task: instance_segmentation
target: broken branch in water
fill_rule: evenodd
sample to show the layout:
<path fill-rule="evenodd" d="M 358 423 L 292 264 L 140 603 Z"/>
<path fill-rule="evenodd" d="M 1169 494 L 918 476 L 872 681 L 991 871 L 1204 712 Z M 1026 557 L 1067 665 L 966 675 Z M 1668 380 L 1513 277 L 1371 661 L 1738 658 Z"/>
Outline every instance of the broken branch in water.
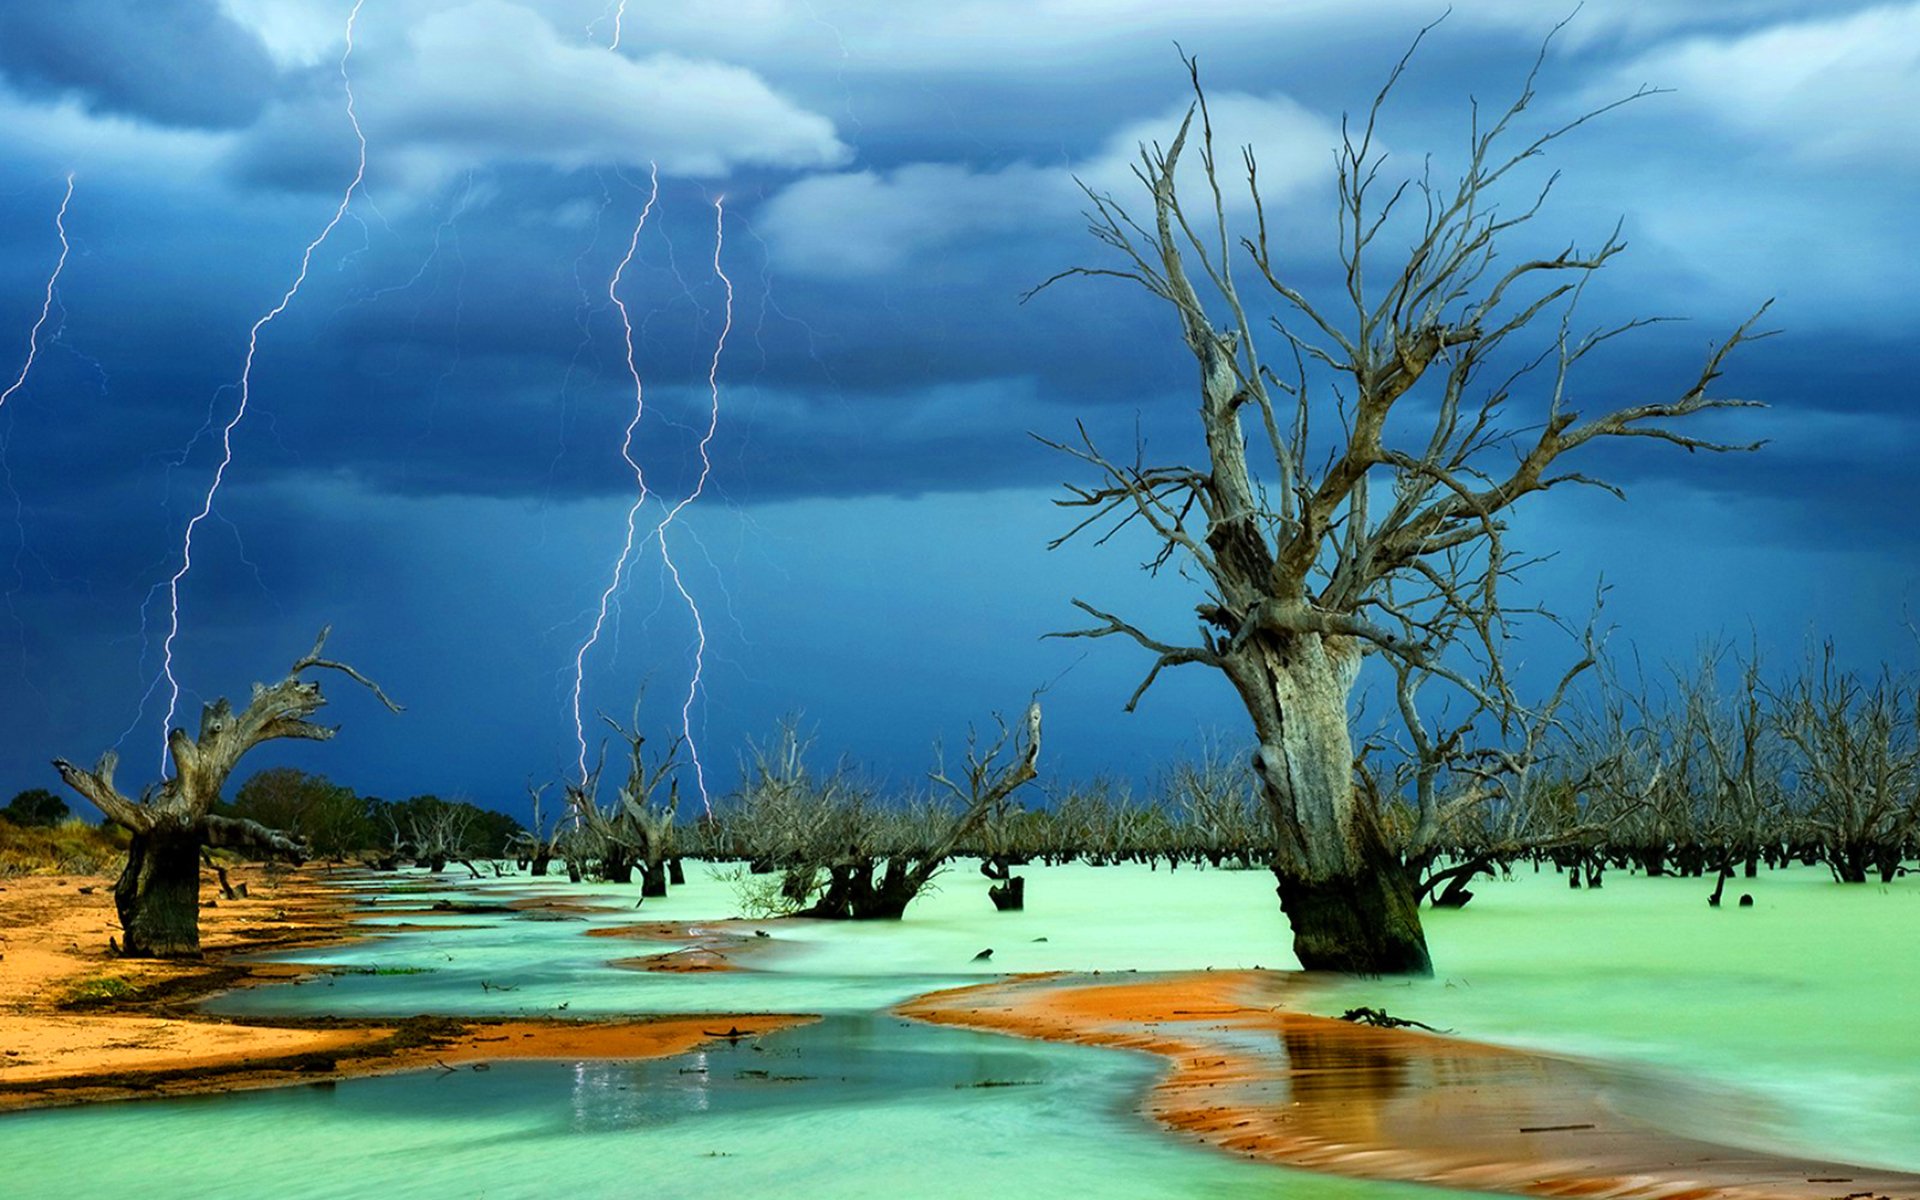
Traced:
<path fill-rule="evenodd" d="M 1415 1028 L 1430 1032 L 1439 1033 L 1449 1032 L 1418 1021 L 1395 1017 L 1380 1009 L 1362 1006 L 1350 1009 L 1340 1015 L 1338 1019 L 1353 1023 L 1383 1028 Z"/>

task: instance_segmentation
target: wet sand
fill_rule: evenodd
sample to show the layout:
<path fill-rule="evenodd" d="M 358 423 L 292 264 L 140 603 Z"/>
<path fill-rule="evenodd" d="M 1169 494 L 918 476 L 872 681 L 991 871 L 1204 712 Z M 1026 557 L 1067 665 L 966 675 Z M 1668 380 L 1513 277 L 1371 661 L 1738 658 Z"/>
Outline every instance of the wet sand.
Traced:
<path fill-rule="evenodd" d="M 391 934 L 396 926 L 354 927 L 354 902 L 333 883 L 351 877 L 312 867 L 290 871 L 231 870 L 234 883 L 247 882 L 249 897 L 202 908 L 203 960 L 183 962 L 124 959 L 110 953 L 108 939 L 118 933 L 109 879 L 86 877 L 33 877 L 0 882 L 0 1110 L 320 1082 L 408 1069 L 469 1067 L 503 1059 L 623 1059 L 673 1056 L 715 1039 L 750 1037 L 816 1019 L 800 1014 L 696 1014 L 611 1021 L 503 1020 L 422 1017 L 405 1020 L 237 1020 L 204 1014 L 196 1004 L 215 992 L 320 973 L 325 968 L 235 961 L 252 952 L 331 944 L 366 933 Z"/>
<path fill-rule="evenodd" d="M 281 871 L 235 870 L 234 881 L 248 884 L 248 898 L 215 902 L 201 911 L 204 960 L 183 962 L 118 958 L 108 947 L 118 932 L 109 879 L 92 877 L 27 877 L 0 882 L 0 1106 L 13 1106 L 16 1085 L 49 1085 L 62 1077 L 172 1070 L 188 1064 L 216 1067 L 340 1048 L 352 1040 L 337 1032 L 249 1026 L 203 1018 L 191 1012 L 191 1003 L 216 990 L 300 973 L 290 967 L 237 965 L 229 959 L 250 951 L 328 944 L 349 936 L 348 899 L 320 882 L 322 870 Z"/>
<path fill-rule="evenodd" d="M 1374 1028 L 1287 1010 L 1284 1005 L 1302 978 L 1267 972 L 1236 971 L 1124 978 L 1032 977 L 934 993 L 900 1006 L 901 1014 L 930 1022 L 1051 1040 L 1146 1051 L 1167 1059 L 1171 1068 L 1145 1101 L 1146 1111 L 1162 1124 L 1227 1151 L 1280 1164 L 1357 1177 L 1531 1195 L 1705 1200 L 1709 1198 L 1920 1197 L 1920 1177 L 1714 1145 L 1652 1128 L 1614 1111 L 1608 1093 L 1634 1083 L 1596 1064 L 1401 1029 Z"/>
<path fill-rule="evenodd" d="M 753 969 L 742 962 L 766 955 L 776 947 L 776 941 L 758 930 L 764 922 L 732 920 L 691 922 L 657 921 L 588 930 L 588 936 L 677 943 L 679 948 L 658 954 L 614 959 L 608 964 L 617 968 L 649 972 L 687 974 L 739 971 Z"/>

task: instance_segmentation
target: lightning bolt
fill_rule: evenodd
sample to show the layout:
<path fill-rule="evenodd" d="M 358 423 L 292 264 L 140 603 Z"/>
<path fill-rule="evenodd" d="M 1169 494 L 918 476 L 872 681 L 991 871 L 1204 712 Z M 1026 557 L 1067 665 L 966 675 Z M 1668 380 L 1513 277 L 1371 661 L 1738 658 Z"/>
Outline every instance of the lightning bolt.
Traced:
<path fill-rule="evenodd" d="M 37 359 L 39 348 L 39 337 L 49 318 L 54 304 L 56 287 L 69 258 L 70 246 L 65 220 L 74 191 L 76 177 L 70 172 L 66 177 L 65 192 L 55 216 L 55 226 L 61 249 L 56 264 L 45 285 L 43 302 L 40 312 L 29 333 L 27 354 L 18 374 L 11 384 L 0 392 L 0 409 L 23 387 Z"/>
<path fill-rule="evenodd" d="M 167 584 L 170 607 L 169 630 L 163 644 L 162 673 L 169 686 L 169 703 L 162 728 L 161 769 L 164 777 L 167 767 L 166 732 L 171 729 L 179 704 L 180 686 L 173 672 L 173 648 L 180 629 L 180 584 L 192 570 L 194 533 L 210 515 L 233 455 L 233 435 L 249 411 L 252 371 L 262 330 L 280 316 L 295 298 L 307 278 L 313 255 L 345 217 L 355 193 L 366 179 L 367 141 L 358 119 L 348 66 L 353 52 L 355 24 L 365 0 L 355 0 L 346 22 L 345 47 L 338 67 L 346 97 L 346 114 L 359 147 L 356 170 L 331 217 L 304 250 L 297 275 L 277 304 L 252 325 L 238 389 L 239 399 L 235 412 L 222 429 L 222 456 L 199 511 L 186 523 L 179 566 Z"/>
<path fill-rule="evenodd" d="M 17 376 L 0 394 L 0 410 L 26 383 L 38 358 L 41 335 L 49 320 L 55 303 L 56 288 L 70 255 L 70 246 L 65 221 L 74 192 L 75 176 L 70 172 L 66 177 L 65 192 L 55 214 L 54 223 L 60 247 L 56 264 L 47 279 L 41 308 L 29 331 L 26 355 Z M 30 685 L 39 690 L 30 675 L 26 634 L 15 605 L 16 591 L 24 586 L 23 561 L 29 554 L 25 527 L 23 502 L 15 486 L 11 466 L 5 455 L 5 444 L 0 442 L 0 475 L 13 502 L 13 520 L 18 536 L 12 567 L 15 585 L 4 597 L 8 614 L 20 631 L 22 671 Z"/>
<path fill-rule="evenodd" d="M 712 812 L 702 761 L 691 725 L 691 710 L 701 689 L 707 638 L 702 612 L 688 590 L 669 549 L 666 532 L 682 512 L 702 495 L 711 472 L 710 446 L 717 430 L 720 408 L 718 370 L 733 321 L 734 288 L 722 267 L 724 240 L 724 196 L 714 199 L 715 244 L 712 265 L 725 290 L 724 320 L 710 362 L 708 377 L 710 396 L 709 421 L 699 443 L 701 466 L 695 485 L 686 496 L 671 507 L 653 532 L 674 587 L 693 617 L 696 634 L 694 665 L 681 709 L 683 732 L 702 804 L 710 817 Z"/>
<path fill-rule="evenodd" d="M 609 50 L 618 50 L 622 35 L 623 22 L 627 7 L 628 0 L 619 0 L 613 19 L 613 34 L 609 46 Z"/>
<path fill-rule="evenodd" d="M 634 475 L 636 494 L 626 513 L 624 543 L 608 583 L 600 596 L 596 615 L 591 631 L 576 652 L 571 707 L 578 752 L 578 767 L 582 788 L 589 782 L 588 753 L 582 711 L 585 659 L 603 632 L 612 599 L 619 590 L 636 544 L 638 515 L 649 494 L 642 465 L 634 457 L 635 436 L 645 411 L 644 384 L 637 365 L 634 330 L 631 314 L 619 294 L 619 285 L 637 253 L 638 241 L 658 197 L 658 168 L 650 163 L 650 192 L 632 232 L 627 250 L 609 280 L 607 295 L 619 314 L 623 332 L 626 365 L 633 383 L 634 411 L 626 427 L 621 452 Z"/>

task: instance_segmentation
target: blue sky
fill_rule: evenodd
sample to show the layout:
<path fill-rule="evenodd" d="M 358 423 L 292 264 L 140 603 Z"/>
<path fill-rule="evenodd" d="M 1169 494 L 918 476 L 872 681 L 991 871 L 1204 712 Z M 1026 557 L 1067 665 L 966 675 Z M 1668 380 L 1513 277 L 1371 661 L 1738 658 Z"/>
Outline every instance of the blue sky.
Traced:
<path fill-rule="evenodd" d="M 1140 543 L 1045 549 L 1067 521 L 1051 503 L 1074 466 L 1034 442 L 1075 427 L 1177 447 L 1192 436 L 1192 368 L 1168 314 L 1112 280 L 1020 294 L 1060 268 L 1097 261 L 1074 179 L 1126 196 L 1133 147 L 1171 134 L 1188 98 L 1176 44 L 1200 58 L 1224 141 L 1255 144 L 1286 259 L 1310 288 L 1327 279 L 1337 130 L 1441 6 L 1401 0 L 1153 4 L 1129 0 L 608 4 L 601 0 L 366 0 L 350 68 L 368 152 L 367 184 L 262 342 L 230 473 L 183 587 L 178 662 L 187 705 L 277 674 L 318 628 L 409 707 L 397 718 L 336 684 L 337 742 L 268 754 L 387 796 L 432 790 L 504 806 L 572 764 L 571 665 L 619 547 L 634 481 L 619 452 L 634 395 L 608 287 L 658 168 L 660 195 L 622 284 L 648 400 L 635 451 L 664 497 L 692 485 L 725 293 L 713 270 L 715 201 L 724 198 L 722 266 L 736 288 L 710 486 L 669 543 L 710 638 L 694 727 L 717 787 L 782 714 L 803 713 L 821 748 L 910 783 L 930 751 L 1050 683 L 1048 760 L 1057 774 L 1146 776 L 1209 729 L 1236 734 L 1243 720 L 1217 680 L 1175 672 L 1130 716 L 1119 710 L 1147 663 L 1129 646 L 1041 640 L 1081 596 L 1179 637 L 1197 596 L 1182 580 L 1142 575 Z M 1779 335 L 1740 354 L 1727 389 L 1769 404 L 1728 429 L 1770 443 L 1760 454 L 1712 459 L 1636 444 L 1592 462 L 1629 495 L 1554 494 L 1520 518 L 1522 545 L 1556 553 L 1517 592 L 1581 614 L 1604 577 L 1616 650 L 1679 660 L 1710 638 L 1753 639 L 1778 660 L 1830 635 L 1853 662 L 1910 661 L 1919 437 L 1911 228 L 1919 173 L 1920 5 L 1589 0 L 1551 49 L 1535 119 L 1543 125 L 1647 84 L 1662 88 L 1562 145 L 1557 194 L 1530 237 L 1595 243 L 1620 219 L 1628 245 L 1584 300 L 1592 320 L 1682 315 L 1594 365 L 1577 398 L 1595 405 L 1676 390 L 1706 347 L 1771 296 Z M 152 603 L 218 459 L 205 427 L 231 416 L 249 326 L 280 297 L 356 166 L 338 70 L 349 3 L 332 0 L 79 0 L 0 8 L 0 377 L 17 373 L 58 247 L 51 222 L 72 171 L 72 250 L 33 372 L 0 412 L 0 794 L 53 781 L 45 760 L 122 745 L 128 787 L 157 772 L 164 694 L 147 702 L 166 612 Z M 1385 114 L 1392 169 L 1457 163 L 1470 100 L 1507 101 L 1558 12 L 1526 0 L 1465 0 L 1430 38 Z M 585 707 L 625 714 L 643 685 L 649 726 L 677 726 L 695 631 L 654 550 L 641 557 L 586 668 Z M 1519 652 L 1545 671 L 1567 648 L 1543 628 Z"/>

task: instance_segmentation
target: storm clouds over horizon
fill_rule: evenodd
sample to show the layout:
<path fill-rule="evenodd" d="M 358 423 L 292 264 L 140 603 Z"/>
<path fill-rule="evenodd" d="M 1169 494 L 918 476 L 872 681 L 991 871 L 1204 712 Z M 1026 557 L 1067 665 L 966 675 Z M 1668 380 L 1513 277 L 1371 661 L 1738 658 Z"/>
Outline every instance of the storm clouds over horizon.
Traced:
<path fill-rule="evenodd" d="M 1076 179 L 1127 199 L 1136 145 L 1171 136 L 1189 99 L 1179 49 L 1199 57 L 1223 144 L 1253 143 L 1282 254 L 1311 288 L 1332 282 L 1332 147 L 1438 3 L 1224 0 L 1183 11 L 1133 0 L 628 5 L 616 52 L 606 0 L 367 0 L 350 69 L 370 152 L 366 190 L 314 259 L 306 289 L 264 335 L 231 475 L 184 590 L 180 666 L 188 705 L 277 675 L 331 621 L 333 647 L 409 706 L 395 717 L 333 681 L 335 743 L 262 752 L 383 796 L 435 791 L 503 806 L 572 763 L 571 661 L 619 544 L 633 480 L 619 453 L 633 393 L 609 286 L 657 167 L 661 194 L 623 282 L 649 407 L 637 441 L 653 487 L 674 498 L 692 482 L 724 292 L 712 271 L 714 200 L 725 197 L 724 266 L 736 289 L 711 487 L 674 544 L 712 639 L 698 728 L 722 786 L 743 743 L 798 711 L 822 750 L 910 784 L 930 752 L 1050 683 L 1047 762 L 1056 774 L 1143 776 L 1208 730 L 1237 735 L 1244 721 L 1223 685 L 1192 670 L 1170 673 L 1132 716 L 1120 708 L 1148 664 L 1130 645 L 1042 640 L 1080 595 L 1178 638 L 1190 627 L 1194 585 L 1140 573 L 1140 543 L 1045 549 L 1071 518 L 1051 504 L 1075 466 L 1030 437 L 1094 433 L 1175 450 L 1193 438 L 1193 368 L 1170 314 L 1122 281 L 1080 280 L 1021 297 L 1059 269 L 1097 261 Z M 1541 497 L 1519 521 L 1520 545 L 1554 555 L 1519 591 L 1581 616 L 1604 577 L 1616 648 L 1657 664 L 1727 637 L 1787 660 L 1828 636 L 1853 663 L 1913 662 L 1904 608 L 1920 574 L 1912 232 L 1920 175 L 1920 4 L 1589 0 L 1550 50 L 1531 130 L 1647 84 L 1660 89 L 1559 144 L 1555 196 L 1516 250 L 1600 242 L 1618 220 L 1629 245 L 1583 299 L 1583 322 L 1669 315 L 1580 377 L 1576 408 L 1673 394 L 1693 378 L 1704 350 L 1772 297 L 1776 336 L 1738 354 L 1726 390 L 1768 404 L 1721 427 L 1766 449 L 1716 458 L 1634 444 L 1584 464 L 1627 489 Z M 0 6 L 0 378 L 14 378 L 57 251 L 51 219 L 72 171 L 71 256 L 40 361 L 0 414 L 0 796 L 51 783 L 50 756 L 89 759 L 120 739 L 127 788 L 152 779 L 160 745 L 155 598 L 214 465 L 251 324 L 278 299 L 355 167 L 338 72 L 348 0 L 78 0 Z M 1470 100 L 1504 106 L 1559 13 L 1527 0 L 1464 0 L 1424 44 L 1385 115 L 1392 167 L 1449 175 L 1467 139 Z M 643 557 L 587 678 L 587 708 L 626 714 L 642 685 L 652 726 L 676 723 L 693 631 L 654 554 Z M 1568 648 L 1543 626 L 1521 649 L 1528 662 L 1559 662 Z"/>

